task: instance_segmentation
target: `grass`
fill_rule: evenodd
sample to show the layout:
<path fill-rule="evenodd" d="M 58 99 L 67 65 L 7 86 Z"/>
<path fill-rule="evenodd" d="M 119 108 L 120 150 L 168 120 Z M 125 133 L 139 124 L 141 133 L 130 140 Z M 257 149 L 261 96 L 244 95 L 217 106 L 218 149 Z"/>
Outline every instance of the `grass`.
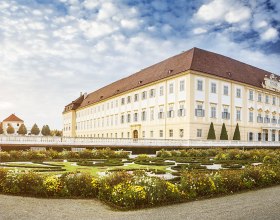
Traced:
<path fill-rule="evenodd" d="M 54 174 L 61 174 L 67 172 L 87 172 L 94 176 L 99 176 L 97 172 L 104 172 L 109 171 L 115 169 L 122 169 L 126 170 L 133 169 L 154 169 L 158 170 L 165 171 L 168 166 L 161 166 L 147 165 L 129 164 L 126 166 L 113 166 L 115 167 L 109 166 L 100 167 L 88 166 L 70 165 L 74 163 L 75 162 L 47 162 L 45 163 L 57 165 L 61 165 L 66 171 L 58 172 L 47 172 L 43 174 L 47 174 L 49 173 Z M 31 170 L 32 170 L 34 165 L 26 163 L 27 164 L 21 163 L 19 165 L 26 166 L 26 168 L 16 167 L 15 168 L 11 167 L 7 167 L 8 170 L 13 170 L 17 169 L 18 171 Z M 18 165 L 18 164 L 10 163 L 12 164 L 8 163 L 6 164 L 14 165 Z M 36 170 L 40 170 L 40 168 L 36 168 Z M 44 169 L 44 166 L 42 166 L 42 169 Z M 170 172 L 172 171 L 168 171 L 166 172 Z"/>

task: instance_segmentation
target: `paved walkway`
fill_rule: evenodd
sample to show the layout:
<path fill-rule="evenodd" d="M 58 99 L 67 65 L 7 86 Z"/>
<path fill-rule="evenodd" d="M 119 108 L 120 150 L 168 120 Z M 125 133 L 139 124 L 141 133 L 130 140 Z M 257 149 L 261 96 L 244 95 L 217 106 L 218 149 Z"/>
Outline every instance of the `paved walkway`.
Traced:
<path fill-rule="evenodd" d="M 172 220 L 183 219 L 205 219 L 209 220 L 214 219 L 245 219 L 258 219 L 262 220 L 266 219 L 273 220 L 280 219 L 280 186 L 223 197 L 192 202 L 142 210 L 124 212 L 116 211 L 96 200 L 82 200 L 60 199 L 42 199 L 22 197 L 12 196 L 0 195 L 0 220 L 25 220 L 65 219 L 69 220 L 100 219 L 121 219 L 158 220 L 168 219 Z"/>

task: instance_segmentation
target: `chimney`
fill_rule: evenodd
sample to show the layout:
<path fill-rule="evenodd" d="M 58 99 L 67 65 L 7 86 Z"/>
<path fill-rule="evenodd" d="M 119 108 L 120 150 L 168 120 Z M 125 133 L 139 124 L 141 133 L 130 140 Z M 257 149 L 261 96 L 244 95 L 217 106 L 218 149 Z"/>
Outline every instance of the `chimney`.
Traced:
<path fill-rule="evenodd" d="M 81 91 L 80 93 L 80 97 L 83 95 Z"/>

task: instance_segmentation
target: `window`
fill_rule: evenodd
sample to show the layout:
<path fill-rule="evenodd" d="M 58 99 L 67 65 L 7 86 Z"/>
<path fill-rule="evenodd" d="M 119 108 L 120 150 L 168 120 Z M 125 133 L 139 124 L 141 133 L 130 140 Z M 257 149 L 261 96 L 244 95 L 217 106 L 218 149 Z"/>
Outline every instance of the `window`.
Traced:
<path fill-rule="evenodd" d="M 251 110 L 249 113 L 249 122 L 253 122 L 253 112 Z"/>
<path fill-rule="evenodd" d="M 253 91 L 251 90 L 249 90 L 249 100 L 253 101 Z"/>
<path fill-rule="evenodd" d="M 253 132 L 249 132 L 249 141 L 253 141 Z"/>
<path fill-rule="evenodd" d="M 202 137 L 202 129 L 197 129 L 197 137 Z"/>
<path fill-rule="evenodd" d="M 223 94 L 227 96 L 228 96 L 228 86 L 224 86 Z"/>
<path fill-rule="evenodd" d="M 169 137 L 173 137 L 173 129 L 170 129 L 169 132 Z"/>
<path fill-rule="evenodd" d="M 202 91 L 203 89 L 203 81 L 201 80 L 197 80 L 197 89 L 198 91 Z"/>
<path fill-rule="evenodd" d="M 185 116 L 185 113 L 184 104 L 180 104 L 180 106 L 178 112 L 178 116 L 181 117 Z"/>
<path fill-rule="evenodd" d="M 184 91 L 185 89 L 185 82 L 186 81 L 182 80 L 180 82 L 180 91 Z"/>
<path fill-rule="evenodd" d="M 127 123 L 130 123 L 131 121 L 131 114 L 128 114 L 127 117 Z"/>
<path fill-rule="evenodd" d="M 230 113 L 228 112 L 228 108 L 224 108 L 224 111 L 222 113 L 222 119 L 230 119 Z"/>
<path fill-rule="evenodd" d="M 211 93 L 216 93 L 216 83 L 211 83 Z"/>
<path fill-rule="evenodd" d="M 272 122 L 273 124 L 277 124 L 277 120 L 275 116 L 272 117 Z"/>
<path fill-rule="evenodd" d="M 260 93 L 258 93 L 258 102 L 262 102 L 262 94 Z"/>
<path fill-rule="evenodd" d="M 154 120 L 154 109 L 152 107 L 150 110 L 150 120 Z"/>
<path fill-rule="evenodd" d="M 137 102 L 138 100 L 138 94 L 134 94 L 134 102 Z"/>
<path fill-rule="evenodd" d="M 146 121 L 146 111 L 142 111 L 141 117 L 142 121 Z"/>
<path fill-rule="evenodd" d="M 183 138 L 184 136 L 184 129 L 179 129 L 179 134 L 180 138 Z"/>
<path fill-rule="evenodd" d="M 169 94 L 173 94 L 174 92 L 174 85 L 175 84 L 171 83 L 169 85 Z"/>
<path fill-rule="evenodd" d="M 263 118 L 260 113 L 259 115 L 258 113 L 257 120 L 258 123 L 263 123 Z"/>
<path fill-rule="evenodd" d="M 197 109 L 195 109 L 195 116 L 200 117 L 204 117 L 205 113 L 206 112 L 202 109 L 202 105 L 198 104 L 200 105 L 197 105 Z"/>
<path fill-rule="evenodd" d="M 216 106 L 212 106 L 211 109 L 211 118 L 216 118 Z"/>
<path fill-rule="evenodd" d="M 241 98 L 241 90 L 242 89 L 238 88 L 236 90 L 236 96 L 237 98 Z"/>
<path fill-rule="evenodd" d="M 134 113 L 134 122 L 137 122 L 138 120 L 138 113 Z"/>
<path fill-rule="evenodd" d="M 242 110 L 238 109 L 236 111 L 236 119 L 237 121 L 241 121 L 241 111 Z"/>
<path fill-rule="evenodd" d="M 145 131 L 142 131 L 142 138 L 145 138 Z"/>
<path fill-rule="evenodd" d="M 128 96 L 127 99 L 127 103 L 130 103 L 131 101 L 131 96 Z"/>
<path fill-rule="evenodd" d="M 273 97 L 272 100 L 272 104 L 275 105 L 276 105 L 276 97 Z"/>
<path fill-rule="evenodd" d="M 173 107 L 169 107 L 168 116 L 168 118 L 173 118 L 174 116 L 174 112 Z"/>
<path fill-rule="evenodd" d="M 160 130 L 159 133 L 159 137 L 163 137 L 163 130 Z"/>
<path fill-rule="evenodd" d="M 158 112 L 158 117 L 159 119 L 163 119 L 164 117 L 163 107 L 160 107 L 159 114 Z"/>
<path fill-rule="evenodd" d="M 127 138 L 130 138 L 130 132 L 127 132 Z"/>
<path fill-rule="evenodd" d="M 269 104 L 269 96 L 267 94 L 265 97 L 265 103 L 268 104 Z"/>
<path fill-rule="evenodd" d="M 160 86 L 160 96 L 163 96 L 164 94 L 164 90 L 163 86 Z"/>
<path fill-rule="evenodd" d="M 270 123 L 270 120 L 269 115 L 265 115 L 264 119 L 264 123 Z"/>
<path fill-rule="evenodd" d="M 118 100 L 116 100 L 116 104 L 115 104 L 117 108 L 118 106 Z"/>
<path fill-rule="evenodd" d="M 155 89 L 151 89 L 150 92 L 150 98 L 156 97 L 155 96 Z"/>
<path fill-rule="evenodd" d="M 142 93 L 142 100 L 145 100 L 147 97 L 147 93 L 148 92 L 144 91 Z"/>
<path fill-rule="evenodd" d="M 150 137 L 153 138 L 153 131 L 150 131 Z"/>

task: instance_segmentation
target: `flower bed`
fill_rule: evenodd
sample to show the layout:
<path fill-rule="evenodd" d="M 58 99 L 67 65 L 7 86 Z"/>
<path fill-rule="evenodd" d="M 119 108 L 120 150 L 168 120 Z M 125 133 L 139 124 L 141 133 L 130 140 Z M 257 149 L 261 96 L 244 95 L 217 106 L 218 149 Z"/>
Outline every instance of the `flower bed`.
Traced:
<path fill-rule="evenodd" d="M 227 194 L 244 190 L 269 186 L 280 183 L 280 165 L 273 165 L 249 166 L 241 170 L 221 170 L 213 172 L 187 171 L 181 173 L 181 177 L 171 182 L 160 178 L 146 175 L 145 172 L 140 170 L 129 173 L 125 171 L 116 171 L 107 176 L 98 178 L 86 173 L 66 173 L 60 176 L 50 175 L 41 175 L 34 172 L 20 173 L 10 172 L 5 169 L 0 169 L 0 192 L 8 194 L 47 197 L 62 197 L 97 198 L 107 203 L 119 208 L 130 209 L 140 208 L 191 200 L 197 198 L 213 196 L 223 194 Z"/>

